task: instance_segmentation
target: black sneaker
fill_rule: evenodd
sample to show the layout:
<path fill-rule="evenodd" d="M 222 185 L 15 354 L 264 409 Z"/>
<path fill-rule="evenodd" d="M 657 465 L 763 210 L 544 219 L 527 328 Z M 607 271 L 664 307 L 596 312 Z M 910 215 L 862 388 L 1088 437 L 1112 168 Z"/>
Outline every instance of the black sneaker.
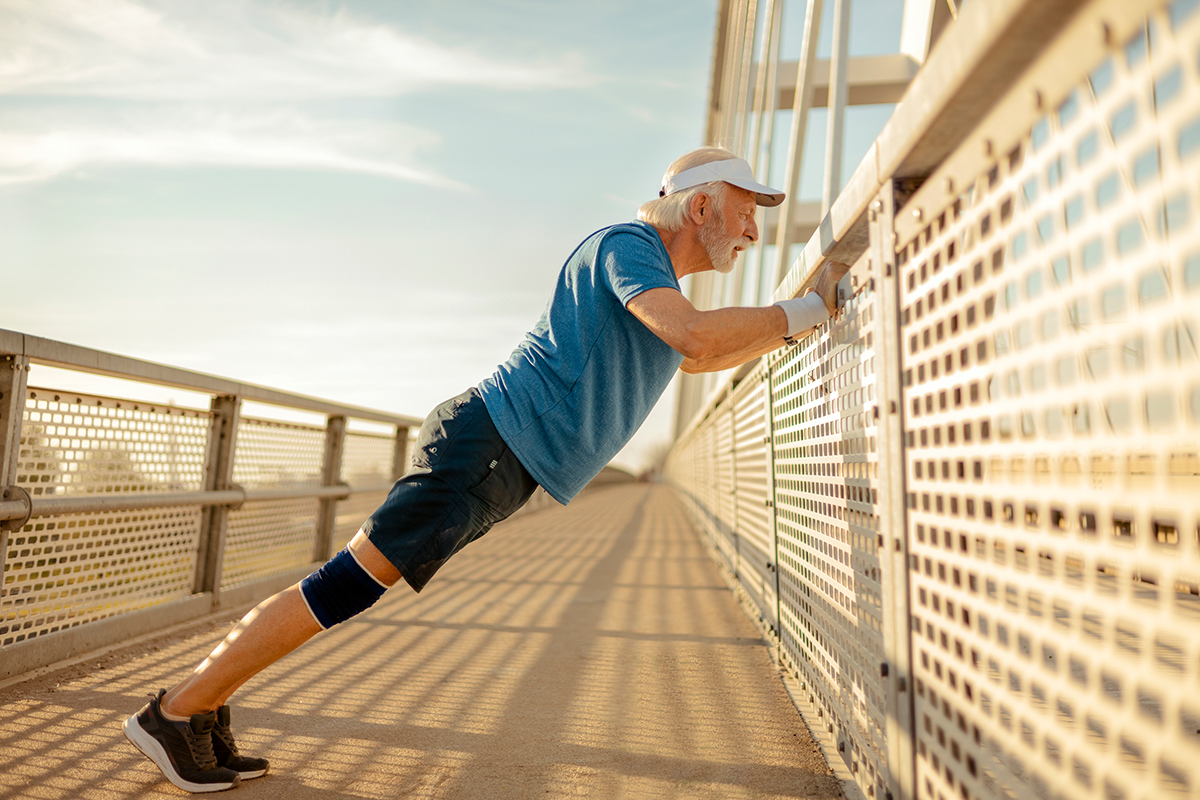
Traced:
<path fill-rule="evenodd" d="M 196 793 L 222 791 L 239 785 L 240 777 L 236 771 L 219 766 L 213 751 L 212 732 L 216 722 L 216 711 L 193 715 L 188 722 L 177 722 L 161 716 L 160 704 L 165 691 L 160 689 L 157 695 L 138 713 L 128 718 L 124 724 L 124 733 L 133 745 L 151 760 L 174 785 L 183 790 Z"/>
<path fill-rule="evenodd" d="M 230 707 L 225 705 L 216 710 L 216 722 L 212 732 L 212 746 L 219 766 L 236 771 L 243 780 L 260 777 L 268 771 L 269 763 L 266 758 L 248 757 L 240 755 L 230 728 Z"/>

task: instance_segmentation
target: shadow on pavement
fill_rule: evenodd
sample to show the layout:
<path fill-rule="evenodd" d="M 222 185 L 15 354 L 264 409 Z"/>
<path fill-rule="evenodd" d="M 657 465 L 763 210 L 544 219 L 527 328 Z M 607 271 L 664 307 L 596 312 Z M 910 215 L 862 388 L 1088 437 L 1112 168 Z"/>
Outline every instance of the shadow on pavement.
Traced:
<path fill-rule="evenodd" d="M 320 636 L 253 680 L 233 699 L 234 725 L 244 752 L 271 758 L 271 774 L 232 790 L 241 798 L 579 798 L 835 798 L 841 791 L 794 709 L 755 630 L 723 583 L 669 489 L 636 484 L 609 488 L 499 526 L 450 562 L 420 597 L 398 587 L 368 613 Z M 90 673 L 12 686 L 0 694 L 0 798 L 135 798 L 184 796 L 125 742 L 119 726 L 157 687 L 172 685 L 204 656 L 229 628 L 227 623 L 120 659 L 99 658 Z"/>

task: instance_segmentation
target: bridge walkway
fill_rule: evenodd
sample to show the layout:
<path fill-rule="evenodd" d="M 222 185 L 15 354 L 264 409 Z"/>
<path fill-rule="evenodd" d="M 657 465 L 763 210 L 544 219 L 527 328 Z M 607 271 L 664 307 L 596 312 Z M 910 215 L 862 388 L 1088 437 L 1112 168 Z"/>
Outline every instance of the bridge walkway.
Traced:
<path fill-rule="evenodd" d="M 234 723 L 245 752 L 271 758 L 271 773 L 234 790 L 239 798 L 477 798 L 490 800 L 544 798 L 836 798 L 842 792 L 792 704 L 755 628 L 730 593 L 671 491 L 661 485 L 627 484 L 584 495 L 567 508 L 555 507 L 507 522 L 457 556 L 421 595 L 396 588 L 369 612 L 320 637 L 249 682 L 234 700 Z M 107 800 L 183 796 L 124 741 L 119 725 L 156 688 L 176 681 L 217 643 L 233 623 L 228 616 L 0 688 L 0 798 Z"/>

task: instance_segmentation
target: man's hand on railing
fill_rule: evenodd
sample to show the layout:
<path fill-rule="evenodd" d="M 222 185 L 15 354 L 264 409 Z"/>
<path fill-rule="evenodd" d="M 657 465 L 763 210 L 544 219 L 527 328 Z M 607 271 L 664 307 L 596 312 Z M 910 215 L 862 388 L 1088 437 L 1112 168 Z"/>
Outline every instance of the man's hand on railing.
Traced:
<path fill-rule="evenodd" d="M 849 266 L 838 262 L 828 261 L 819 269 L 812 285 L 799 297 L 775 302 L 787 314 L 788 330 L 786 340 L 790 343 L 827 320 L 837 312 L 837 287 L 839 280 L 849 271 Z"/>
<path fill-rule="evenodd" d="M 850 266 L 840 262 L 832 261 L 826 261 L 819 271 L 813 284 L 804 294 L 815 292 L 822 299 L 831 316 L 837 312 L 837 286 L 841 279 L 849 271 Z"/>

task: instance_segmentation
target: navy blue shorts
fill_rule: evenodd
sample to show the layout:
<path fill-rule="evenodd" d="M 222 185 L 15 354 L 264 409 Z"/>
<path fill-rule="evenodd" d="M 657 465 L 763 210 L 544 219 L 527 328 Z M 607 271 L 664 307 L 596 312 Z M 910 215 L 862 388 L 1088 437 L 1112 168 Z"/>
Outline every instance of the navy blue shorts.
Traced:
<path fill-rule="evenodd" d="M 413 471 L 396 481 L 383 504 L 368 519 L 362 528 L 372 543 L 387 557 L 417 593 L 446 561 L 468 543 L 482 536 L 496 523 L 511 515 L 527 502 L 538 485 L 499 436 L 478 390 L 473 388 L 439 405 L 425 420 L 416 443 L 412 459 Z"/>

